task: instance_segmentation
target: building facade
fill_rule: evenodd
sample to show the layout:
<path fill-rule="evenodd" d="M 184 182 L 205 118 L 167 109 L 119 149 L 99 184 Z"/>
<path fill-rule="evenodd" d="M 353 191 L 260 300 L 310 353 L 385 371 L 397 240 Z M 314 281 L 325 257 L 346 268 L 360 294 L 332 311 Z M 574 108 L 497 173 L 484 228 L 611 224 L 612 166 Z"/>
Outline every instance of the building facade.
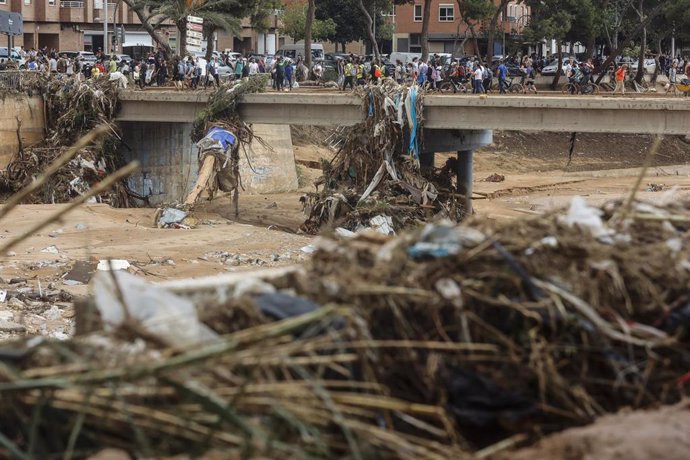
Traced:
<path fill-rule="evenodd" d="M 61 51 L 94 51 L 105 48 L 104 31 L 105 7 L 104 0 L 67 1 L 63 0 L 0 0 L 0 10 L 14 12 L 22 14 L 24 35 L 15 38 L 14 42 L 15 46 L 22 46 L 26 49 L 45 47 Z M 124 46 L 144 45 L 153 46 L 152 40 L 148 33 L 144 31 L 136 14 L 123 1 L 115 2 L 107 1 L 108 41 L 112 42 L 116 38 L 116 50 Z M 174 47 L 176 39 L 176 29 L 170 25 L 164 25 L 160 32 L 167 37 Z"/>
<path fill-rule="evenodd" d="M 430 53 L 451 53 L 455 55 L 470 54 L 476 54 L 468 25 L 463 21 L 459 11 L 457 2 L 453 0 L 431 0 L 431 16 L 429 20 L 429 29 L 428 40 Z M 424 0 L 415 0 L 414 4 L 407 4 L 396 6 L 389 20 L 394 24 L 393 51 L 421 53 L 421 36 L 424 7 Z M 505 37 L 510 40 L 520 36 L 528 21 L 530 8 L 516 1 L 511 1 L 500 15 L 494 42 L 494 55 L 504 55 L 504 49 Z M 473 24 L 482 53 L 486 50 L 485 23 Z"/>

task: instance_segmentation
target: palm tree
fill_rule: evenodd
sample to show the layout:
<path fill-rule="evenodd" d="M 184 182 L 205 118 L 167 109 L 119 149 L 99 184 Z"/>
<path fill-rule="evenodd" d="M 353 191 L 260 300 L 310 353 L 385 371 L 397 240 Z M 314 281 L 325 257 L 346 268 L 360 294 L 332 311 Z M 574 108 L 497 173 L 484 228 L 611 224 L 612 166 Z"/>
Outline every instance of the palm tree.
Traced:
<path fill-rule="evenodd" d="M 241 18 L 251 12 L 258 0 L 126 0 L 151 13 L 147 21 L 154 30 L 166 21 L 171 21 L 178 28 L 179 36 L 178 54 L 186 55 L 187 41 L 187 17 L 191 15 L 204 19 L 204 33 L 209 43 L 212 47 L 213 35 L 216 30 L 221 29 L 232 32 L 238 30 Z M 150 33 L 149 29 L 144 27 Z"/>

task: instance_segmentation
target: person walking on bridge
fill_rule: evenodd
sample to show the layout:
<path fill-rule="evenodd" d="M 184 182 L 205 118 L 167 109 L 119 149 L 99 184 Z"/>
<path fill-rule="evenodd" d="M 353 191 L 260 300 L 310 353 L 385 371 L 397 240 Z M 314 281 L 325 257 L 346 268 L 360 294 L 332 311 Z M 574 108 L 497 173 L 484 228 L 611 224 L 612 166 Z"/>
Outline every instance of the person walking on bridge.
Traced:
<path fill-rule="evenodd" d="M 628 64 L 624 64 L 616 70 L 615 75 L 616 85 L 613 94 L 614 94 L 620 90 L 623 95 L 625 94 L 625 78 L 628 67 Z"/>
<path fill-rule="evenodd" d="M 506 94 L 506 90 L 507 84 L 506 80 L 507 76 L 507 68 L 504 63 L 503 59 L 501 59 L 497 68 L 497 74 L 499 85 L 499 94 Z"/>
<path fill-rule="evenodd" d="M 352 58 L 348 58 L 347 63 L 344 68 L 344 82 L 342 88 L 343 92 L 349 86 L 354 91 L 354 78 L 356 77 L 357 71 L 352 61 Z"/>

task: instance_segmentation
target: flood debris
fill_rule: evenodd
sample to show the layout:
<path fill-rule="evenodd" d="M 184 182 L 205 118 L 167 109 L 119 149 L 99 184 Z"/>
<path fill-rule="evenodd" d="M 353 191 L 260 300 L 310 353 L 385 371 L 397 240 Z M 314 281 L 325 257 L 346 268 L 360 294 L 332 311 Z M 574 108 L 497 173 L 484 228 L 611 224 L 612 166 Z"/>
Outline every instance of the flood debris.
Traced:
<path fill-rule="evenodd" d="M 239 191 L 243 188 L 239 171 L 240 151 L 244 151 L 245 157 L 249 160 L 246 149 L 253 141 L 267 146 L 262 140 L 254 135 L 251 126 L 241 121 L 237 111 L 238 102 L 243 95 L 265 91 L 267 79 L 264 75 L 244 81 L 224 84 L 211 94 L 206 108 L 198 113 L 192 132 L 192 141 L 195 142 L 198 150 L 199 174 L 195 185 L 184 201 L 185 208 L 191 209 L 205 191 L 208 200 L 212 200 L 218 190 L 233 194 L 235 216 L 239 216 Z"/>
<path fill-rule="evenodd" d="M 494 182 L 496 183 L 505 181 L 505 176 L 497 173 L 493 173 L 485 178 L 484 181 L 487 182 Z"/>
<path fill-rule="evenodd" d="M 83 81 L 77 78 L 64 75 L 55 76 L 37 72 L 29 72 L 22 76 L 22 83 L 19 91 L 27 95 L 42 94 L 44 98 L 47 135 L 43 142 L 32 146 L 20 146 L 19 150 L 11 159 L 6 169 L 0 172 L 0 190 L 12 193 L 20 190 L 45 171 L 47 167 L 67 151 L 72 144 L 97 126 L 104 125 L 108 127 L 107 133 L 80 149 L 77 155 L 63 166 L 40 188 L 23 200 L 29 203 L 65 203 L 76 197 L 84 195 L 97 183 L 125 164 L 118 151 L 120 140 L 117 127 L 113 120 L 117 107 L 117 82 L 111 82 L 106 79 L 90 79 Z M 130 193 L 125 180 L 117 182 L 112 189 L 104 192 L 93 198 L 95 202 L 107 203 L 115 207 L 131 207 L 139 204 Z M 18 90 L 0 87 L 0 92 Z M 20 136 L 21 125 L 18 131 Z"/>
<path fill-rule="evenodd" d="M 354 91 L 361 99 L 367 114 L 365 121 L 353 127 L 340 130 L 335 134 L 339 148 L 333 160 L 324 164 L 322 177 L 315 184 L 317 191 L 309 194 L 305 203 L 308 218 L 300 228 L 304 233 L 315 234 L 323 227 L 332 228 L 341 227 L 354 231 L 359 227 L 367 226 L 370 219 L 381 214 L 393 218 L 393 230 L 397 231 L 441 216 L 457 222 L 464 213 L 461 196 L 454 192 L 455 168 L 454 160 L 442 168 L 422 165 L 421 135 L 423 127 L 423 94 L 415 87 L 400 86 L 388 79 L 383 85 L 358 88 Z"/>
<path fill-rule="evenodd" d="M 459 225 L 445 221 L 391 237 L 370 229 L 315 239 L 312 256 L 305 265 L 150 285 L 124 272 L 96 274 L 92 294 L 79 311 L 91 318 L 78 337 L 61 342 L 24 340 L 3 346 L 0 361 L 11 363 L 12 373 L 0 372 L 0 430 L 19 452 L 33 451 L 39 457 L 63 456 L 69 448 L 86 455 L 107 448 L 121 448 L 140 456 L 199 455 L 211 449 L 226 457 L 462 459 L 532 443 L 542 435 L 580 425 L 624 407 L 649 408 L 679 402 L 688 389 L 690 319 L 690 202 L 674 201 L 664 204 L 612 202 L 597 209 L 579 198 L 565 210 L 506 223 L 472 218 Z M 58 310 L 48 307 L 41 312 L 52 317 Z"/>

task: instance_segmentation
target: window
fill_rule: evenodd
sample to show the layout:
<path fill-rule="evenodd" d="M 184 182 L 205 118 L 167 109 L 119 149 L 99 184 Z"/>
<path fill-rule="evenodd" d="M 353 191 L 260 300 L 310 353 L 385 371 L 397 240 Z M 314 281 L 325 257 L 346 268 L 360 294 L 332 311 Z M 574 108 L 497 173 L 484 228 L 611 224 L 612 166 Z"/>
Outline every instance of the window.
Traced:
<path fill-rule="evenodd" d="M 439 7 L 439 22 L 454 22 L 454 5 L 450 4 L 441 4 Z"/>
<path fill-rule="evenodd" d="M 48 0 L 48 5 L 51 6 L 55 6 L 55 0 Z"/>
<path fill-rule="evenodd" d="M 31 0 L 24 0 L 24 5 L 31 5 Z"/>
<path fill-rule="evenodd" d="M 422 5 L 414 5 L 414 22 L 421 22 L 422 20 L 422 13 L 423 15 Z"/>
<path fill-rule="evenodd" d="M 0 0 L 0 4 L 4 4 L 2 5 L 6 4 L 6 0 Z"/>

